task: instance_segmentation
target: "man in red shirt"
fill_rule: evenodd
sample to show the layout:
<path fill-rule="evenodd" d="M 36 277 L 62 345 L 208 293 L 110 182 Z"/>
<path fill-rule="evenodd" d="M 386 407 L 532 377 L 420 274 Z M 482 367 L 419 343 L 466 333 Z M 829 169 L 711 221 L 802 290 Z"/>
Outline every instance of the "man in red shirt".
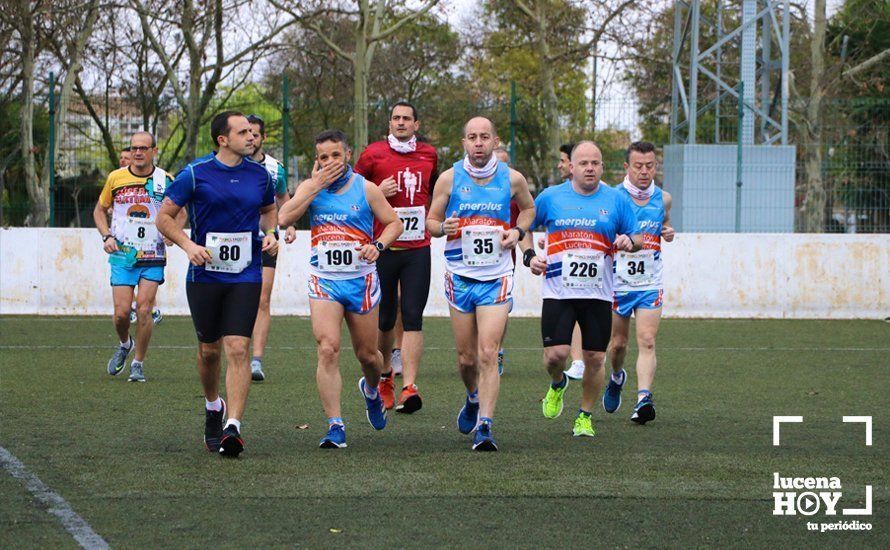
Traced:
<path fill-rule="evenodd" d="M 403 223 L 403 233 L 389 249 L 382 252 L 376 263 L 381 287 L 379 348 L 384 357 L 384 372 L 378 388 L 388 410 L 395 405 L 395 400 L 391 362 L 397 314 L 400 310 L 404 332 L 401 347 L 403 385 L 395 411 L 410 414 L 422 408 L 422 402 L 415 383 L 423 350 L 422 319 L 429 292 L 431 272 L 430 235 L 426 230 L 425 223 L 431 196 L 431 184 L 438 176 L 437 166 L 438 158 L 434 147 L 416 140 L 419 127 L 416 108 L 408 102 L 400 101 L 392 107 L 389 122 L 389 134 L 387 139 L 372 143 L 365 149 L 353 169 L 370 181 L 377 183 Z M 375 238 L 382 229 L 375 223 Z"/>

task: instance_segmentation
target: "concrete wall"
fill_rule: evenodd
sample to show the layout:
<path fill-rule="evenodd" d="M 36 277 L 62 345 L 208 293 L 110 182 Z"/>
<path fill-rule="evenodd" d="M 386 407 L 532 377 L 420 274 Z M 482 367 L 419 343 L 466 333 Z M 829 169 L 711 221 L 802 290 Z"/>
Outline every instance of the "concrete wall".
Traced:
<path fill-rule="evenodd" d="M 755 318 L 890 318 L 890 235 L 718 234 L 680 234 L 673 243 L 665 243 L 665 316 L 678 317 Z M 37 229 L 15 228 L 0 230 L 0 314 L 111 315 L 109 268 L 98 233 L 93 229 Z M 281 247 L 272 307 L 274 314 L 309 314 L 306 288 L 309 241 L 308 232 L 300 232 L 297 242 Z M 168 262 L 166 283 L 161 286 L 158 302 L 165 314 L 188 314 L 185 292 L 186 256 L 174 246 Z M 541 282 L 521 266 L 516 272 L 514 316 L 539 316 Z M 442 292 L 444 275 L 441 238 L 433 246 L 433 275 L 427 316 L 447 315 L 447 308 Z"/>

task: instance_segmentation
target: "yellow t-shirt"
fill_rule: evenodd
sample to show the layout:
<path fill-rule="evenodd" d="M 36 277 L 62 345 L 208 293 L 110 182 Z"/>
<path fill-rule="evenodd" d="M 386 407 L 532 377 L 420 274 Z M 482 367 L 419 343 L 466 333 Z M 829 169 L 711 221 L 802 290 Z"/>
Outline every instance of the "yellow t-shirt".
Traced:
<path fill-rule="evenodd" d="M 113 171 L 109 174 L 99 198 L 100 205 L 106 208 L 112 207 L 111 233 L 118 242 L 120 253 L 112 254 L 111 262 L 117 264 L 144 266 L 166 264 L 166 251 L 163 238 L 155 226 L 158 211 L 160 207 L 166 187 L 173 180 L 172 175 L 161 169 L 155 167 L 151 176 L 138 176 L 132 173 L 128 166 Z M 162 177 L 163 181 L 154 181 Z"/>

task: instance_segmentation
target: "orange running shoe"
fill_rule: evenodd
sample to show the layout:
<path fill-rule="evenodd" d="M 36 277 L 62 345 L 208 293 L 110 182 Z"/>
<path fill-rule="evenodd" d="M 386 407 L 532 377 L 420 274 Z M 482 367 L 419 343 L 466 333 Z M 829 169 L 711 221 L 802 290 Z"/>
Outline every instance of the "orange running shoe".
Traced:
<path fill-rule="evenodd" d="M 419 410 L 422 408 L 422 401 L 417 389 L 416 385 L 412 384 L 403 388 L 400 394 L 399 402 L 395 412 L 410 414 Z"/>
<path fill-rule="evenodd" d="M 395 403 L 394 389 L 392 376 L 391 375 L 387 377 L 381 377 L 378 387 L 378 391 L 383 401 L 385 408 L 388 410 L 393 408 Z"/>

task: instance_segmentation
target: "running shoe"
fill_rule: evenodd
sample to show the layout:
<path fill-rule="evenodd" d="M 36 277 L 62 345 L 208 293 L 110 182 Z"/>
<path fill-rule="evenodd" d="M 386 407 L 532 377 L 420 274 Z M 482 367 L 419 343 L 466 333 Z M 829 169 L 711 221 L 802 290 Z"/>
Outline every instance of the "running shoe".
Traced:
<path fill-rule="evenodd" d="M 412 384 L 404 387 L 401 391 L 398 404 L 396 407 L 396 412 L 407 414 L 411 414 L 421 409 L 422 407 L 422 401 L 417 389 L 416 385 Z"/>
<path fill-rule="evenodd" d="M 108 374 L 115 376 L 123 370 L 127 357 L 134 347 L 134 342 L 132 337 L 128 337 L 129 341 L 127 347 L 119 345 L 109 361 L 107 367 Z"/>
<path fill-rule="evenodd" d="M 498 372 L 499 376 L 502 376 L 504 371 L 504 350 L 500 349 L 497 356 Z"/>
<path fill-rule="evenodd" d="M 610 376 L 609 382 L 602 398 L 602 404 L 606 413 L 613 413 L 621 406 L 621 392 L 627 377 L 626 373 L 623 369 L 621 372 L 621 383 L 616 383 L 612 377 Z"/>
<path fill-rule="evenodd" d="M 569 369 L 565 371 L 566 376 L 573 380 L 582 380 L 585 367 L 585 363 L 581 360 L 574 360 Z"/>
<path fill-rule="evenodd" d="M 457 418 L 457 423 L 459 431 L 464 434 L 469 434 L 475 429 L 478 422 L 479 408 L 479 403 L 472 403 L 467 399 Z"/>
<path fill-rule="evenodd" d="M 562 388 L 554 388 L 552 384 L 549 385 L 548 390 L 542 403 L 542 411 L 544 416 L 550 419 L 557 418 L 563 412 L 564 404 L 564 396 L 569 384 L 569 378 L 565 377 L 565 383 Z"/>
<path fill-rule="evenodd" d="M 223 434 L 223 429 L 226 418 L 226 403 L 222 399 L 222 407 L 220 411 L 213 411 L 205 408 L 205 427 L 204 440 L 205 446 L 209 452 L 219 452 L 220 444 Z"/>
<path fill-rule="evenodd" d="M 656 415 L 654 403 L 651 394 L 647 394 L 643 399 L 638 402 L 630 419 L 637 424 L 645 425 L 646 423 L 655 419 Z"/>
<path fill-rule="evenodd" d="M 361 394 L 365 401 L 366 405 L 366 415 L 369 422 L 374 429 L 381 430 L 385 428 L 387 421 L 386 409 L 379 392 L 375 398 L 368 398 L 365 391 L 366 383 L 363 376 L 359 381 L 359 387 Z"/>
<path fill-rule="evenodd" d="M 573 435 L 575 437 L 587 436 L 590 437 L 595 437 L 596 433 L 593 425 L 591 416 L 581 413 L 579 413 L 578 417 L 574 420 Z"/>
<path fill-rule="evenodd" d="M 484 452 L 498 451 L 497 445 L 491 433 L 491 425 L 487 422 L 481 422 L 476 430 L 472 447 L 472 450 Z"/>
<path fill-rule="evenodd" d="M 383 401 L 385 407 L 388 411 L 393 408 L 395 404 L 393 377 L 393 371 L 391 371 L 390 375 L 385 377 L 381 376 L 380 382 L 378 384 L 378 392 Z"/>
<path fill-rule="evenodd" d="M 402 376 L 403 368 L 401 354 L 401 350 L 397 348 L 392 350 L 391 364 L 393 376 Z"/>
<path fill-rule="evenodd" d="M 347 447 L 345 431 L 345 426 L 342 424 L 331 424 L 327 433 L 320 441 L 319 448 L 328 449 L 334 449 L 345 448 Z"/>
<path fill-rule="evenodd" d="M 127 382 L 145 382 L 146 380 L 143 371 L 143 364 L 133 361 L 130 366 L 130 374 Z"/>
<path fill-rule="evenodd" d="M 260 382 L 265 380 L 265 375 L 262 369 L 262 365 L 261 361 L 257 360 L 252 360 L 250 364 L 251 368 L 251 378 L 253 381 Z"/>
<path fill-rule="evenodd" d="M 131 308 L 129 316 L 130 322 L 131 324 L 137 322 L 136 302 L 135 301 L 131 303 Z"/>
<path fill-rule="evenodd" d="M 163 316 L 161 312 L 158 307 L 153 307 L 151 314 L 152 318 L 153 325 L 157 325 L 161 323 L 163 319 Z"/>
<path fill-rule="evenodd" d="M 233 425 L 228 425 L 223 431 L 219 449 L 219 455 L 232 458 L 237 458 L 244 448 L 244 443 L 237 428 Z"/>

